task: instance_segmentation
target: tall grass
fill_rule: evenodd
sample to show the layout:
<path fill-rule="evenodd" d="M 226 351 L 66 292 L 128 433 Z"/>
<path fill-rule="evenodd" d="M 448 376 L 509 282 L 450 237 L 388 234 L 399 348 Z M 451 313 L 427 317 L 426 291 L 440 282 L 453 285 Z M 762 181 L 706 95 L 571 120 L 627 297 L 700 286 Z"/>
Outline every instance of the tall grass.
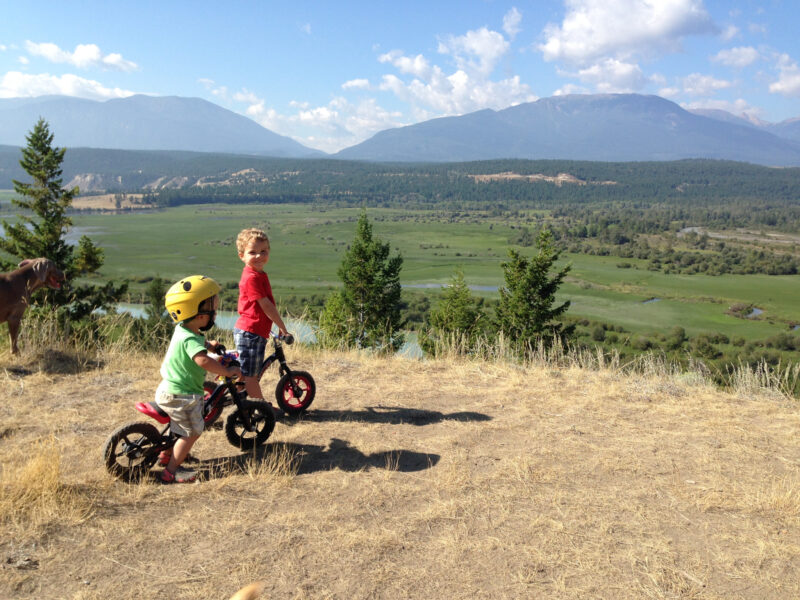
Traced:
<path fill-rule="evenodd" d="M 130 354 L 163 351 L 168 343 L 171 330 L 163 322 L 137 318 L 124 314 L 93 315 L 78 322 L 64 320 L 57 312 L 41 310 L 30 310 L 23 322 L 19 342 L 26 367 L 55 373 L 74 373 L 104 362 L 112 357 Z"/>
<path fill-rule="evenodd" d="M 771 366 L 764 360 L 754 366 L 742 363 L 729 370 L 728 376 L 730 383 L 730 388 L 739 395 L 754 395 L 768 392 L 787 398 L 800 396 L 800 364 L 796 363 L 782 364 Z"/>
<path fill-rule="evenodd" d="M 615 371 L 624 374 L 669 380 L 679 378 L 684 382 L 700 386 L 715 386 L 715 375 L 704 362 L 691 357 L 686 365 L 656 351 L 644 352 L 623 363 L 617 350 L 609 352 L 598 346 L 593 349 L 562 343 L 559 339 L 548 345 L 541 340 L 532 348 L 526 348 L 510 340 L 501 333 L 494 336 L 468 336 L 459 332 L 437 332 L 432 354 L 438 358 L 449 360 L 475 360 L 493 362 L 516 363 L 522 366 L 545 366 L 551 368 L 575 368 L 597 371 Z M 739 395 L 770 395 L 788 399 L 800 397 L 800 364 L 795 363 L 773 366 L 764 361 L 756 365 L 741 363 L 716 379 L 725 381 L 721 387 Z"/>
<path fill-rule="evenodd" d="M 532 347 L 523 346 L 500 333 L 494 335 L 468 336 L 459 332 L 435 332 L 432 356 L 445 360 L 473 360 L 555 368 L 576 368 L 599 371 L 611 370 L 626 374 L 669 379 L 680 377 L 685 383 L 688 379 L 698 385 L 713 385 L 715 380 L 724 382 L 722 387 L 740 395 L 771 395 L 783 398 L 800 397 L 800 363 L 770 365 L 765 360 L 755 365 L 741 363 L 724 373 L 714 373 L 701 361 L 690 357 L 686 366 L 658 352 L 646 352 L 624 362 L 617 351 L 608 352 L 600 347 L 590 348 L 561 343 L 558 339 L 547 345 L 541 340 Z M 168 322 L 136 318 L 126 314 L 96 315 L 78 323 L 64 323 L 55 312 L 31 311 L 24 321 L 20 342 L 29 366 L 46 372 L 73 373 L 121 356 L 164 352 L 171 335 L 172 325 Z M 319 334 L 318 347 L 333 351 L 350 351 L 346 338 L 336 340 Z M 215 328 L 210 334 L 229 347 L 233 346 L 232 334 Z"/>

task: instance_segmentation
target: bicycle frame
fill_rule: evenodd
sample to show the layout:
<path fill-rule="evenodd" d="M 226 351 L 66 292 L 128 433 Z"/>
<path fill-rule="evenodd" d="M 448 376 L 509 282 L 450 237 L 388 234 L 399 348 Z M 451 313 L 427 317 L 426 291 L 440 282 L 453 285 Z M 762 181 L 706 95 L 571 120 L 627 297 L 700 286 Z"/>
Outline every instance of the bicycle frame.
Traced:
<path fill-rule="evenodd" d="M 235 404 L 238 409 L 242 409 L 242 402 L 247 396 L 246 392 L 238 388 L 239 384 L 235 383 L 232 379 L 225 378 L 224 382 L 218 385 L 204 401 L 203 412 L 203 417 L 206 427 L 212 425 L 221 414 L 224 408 L 232 403 Z M 248 432 L 253 430 L 247 411 L 241 410 L 243 425 Z"/>
<path fill-rule="evenodd" d="M 295 396 L 301 396 L 303 390 L 297 386 L 292 376 L 293 372 L 287 363 L 281 340 L 281 336 L 271 333 L 274 349 L 273 353 L 264 360 L 259 370 L 258 379 L 260 380 L 265 372 L 273 363 L 278 362 L 279 377 L 289 374 L 292 391 Z M 293 340 L 290 335 L 290 339 L 287 343 L 291 344 Z"/>

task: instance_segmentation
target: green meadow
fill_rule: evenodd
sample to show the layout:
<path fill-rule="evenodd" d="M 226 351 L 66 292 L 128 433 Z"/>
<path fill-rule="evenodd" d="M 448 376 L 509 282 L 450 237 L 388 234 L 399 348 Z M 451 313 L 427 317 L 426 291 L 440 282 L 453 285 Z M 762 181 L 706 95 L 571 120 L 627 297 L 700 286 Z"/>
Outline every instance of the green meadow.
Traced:
<path fill-rule="evenodd" d="M 276 296 L 323 294 L 339 284 L 336 272 L 348 243 L 352 240 L 360 209 L 281 204 L 277 205 L 194 205 L 149 212 L 74 215 L 73 238 L 85 233 L 106 250 L 106 261 L 102 271 L 105 277 L 139 279 L 154 276 L 175 279 L 190 273 L 205 273 L 223 282 L 237 281 L 241 267 L 234 245 L 235 236 L 243 227 L 261 227 L 269 232 L 272 250 L 268 268 Z M 560 299 L 572 301 L 570 315 L 620 325 L 633 332 L 666 331 L 679 324 L 691 335 L 707 332 L 718 332 L 749 339 L 764 338 L 790 329 L 800 318 L 797 299 L 800 283 L 798 276 L 734 275 L 671 275 L 639 268 L 619 269 L 620 258 L 569 254 L 563 258 L 573 264 L 569 279 L 561 289 Z M 478 296 L 497 297 L 496 288 L 503 284 L 501 263 L 507 258 L 513 223 L 501 220 L 443 217 L 442 213 L 373 208 L 367 210 L 375 235 L 388 243 L 405 258 L 401 279 L 409 291 L 437 295 L 438 285 L 447 283 L 459 267 Z M 740 319 L 725 313 L 733 303 L 752 304 L 765 312 L 756 319 Z M 532 254 L 532 248 L 517 248 L 524 254 Z"/>

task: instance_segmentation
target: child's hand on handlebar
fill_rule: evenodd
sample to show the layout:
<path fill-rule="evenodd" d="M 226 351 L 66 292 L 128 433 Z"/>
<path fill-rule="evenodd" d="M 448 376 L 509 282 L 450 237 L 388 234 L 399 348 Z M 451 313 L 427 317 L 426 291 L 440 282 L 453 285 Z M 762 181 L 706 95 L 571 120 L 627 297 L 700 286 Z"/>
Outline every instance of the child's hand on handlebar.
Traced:
<path fill-rule="evenodd" d="M 233 379 L 241 379 L 243 376 L 242 372 L 239 366 L 232 366 L 227 368 L 228 374 L 227 372 L 226 377 Z"/>
<path fill-rule="evenodd" d="M 206 348 L 212 352 L 216 354 L 223 354 L 226 350 L 224 346 L 219 342 L 215 340 L 208 340 L 206 343 Z"/>

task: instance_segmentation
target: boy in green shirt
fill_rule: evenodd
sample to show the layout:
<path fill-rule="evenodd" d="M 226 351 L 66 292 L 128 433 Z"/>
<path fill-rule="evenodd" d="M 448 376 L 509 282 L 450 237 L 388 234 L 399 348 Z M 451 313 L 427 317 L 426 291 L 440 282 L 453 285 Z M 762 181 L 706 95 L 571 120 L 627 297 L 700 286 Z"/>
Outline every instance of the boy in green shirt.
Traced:
<path fill-rule="evenodd" d="M 206 372 L 227 377 L 241 377 L 241 370 L 237 367 L 226 367 L 206 354 L 207 349 L 215 350 L 219 344 L 215 341 L 206 341 L 202 333 L 213 327 L 219 300 L 218 294 L 221 288 L 213 279 L 203 276 L 195 275 L 183 279 L 170 287 L 165 296 L 165 306 L 176 326 L 160 370 L 162 380 L 156 391 L 156 404 L 170 416 L 170 429 L 179 437 L 171 452 L 162 453 L 161 461 L 168 462 L 160 477 L 163 483 L 183 483 L 195 481 L 196 472 L 180 467 L 204 429 L 202 410 L 203 396 L 203 384 Z"/>

